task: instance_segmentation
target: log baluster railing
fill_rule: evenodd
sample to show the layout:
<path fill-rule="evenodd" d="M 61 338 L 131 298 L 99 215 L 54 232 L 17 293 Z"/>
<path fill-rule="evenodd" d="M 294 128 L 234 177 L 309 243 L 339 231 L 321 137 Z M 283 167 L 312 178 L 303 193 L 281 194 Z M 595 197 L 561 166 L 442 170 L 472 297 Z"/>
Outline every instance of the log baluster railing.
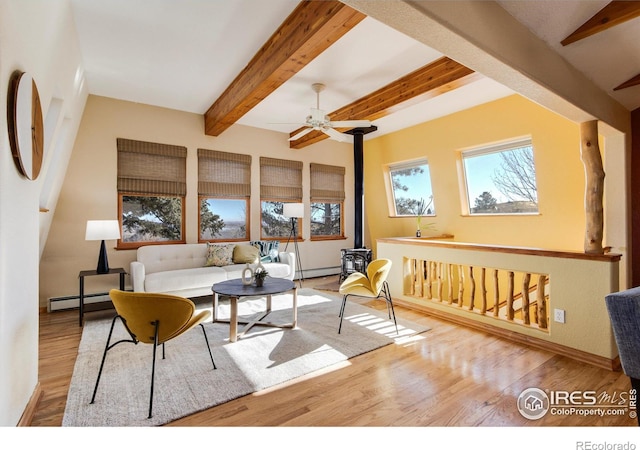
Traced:
<path fill-rule="evenodd" d="M 482 267 L 476 272 L 477 267 L 439 261 L 415 259 L 410 262 L 411 296 L 441 303 L 447 306 L 462 308 L 484 315 L 489 314 L 499 320 L 504 320 L 538 328 L 544 330 L 548 329 L 548 296 L 545 285 L 550 282 L 547 274 L 537 274 L 537 285 L 531 285 L 532 273 Z M 476 307 L 476 289 L 478 285 L 480 293 L 480 306 Z M 492 305 L 488 299 L 488 285 L 491 285 Z M 536 293 L 533 302 L 530 297 L 532 290 Z M 531 315 L 532 308 L 534 312 L 534 319 L 532 324 Z M 516 279 L 520 288 L 516 291 Z M 457 293 L 454 288 L 457 284 Z"/>

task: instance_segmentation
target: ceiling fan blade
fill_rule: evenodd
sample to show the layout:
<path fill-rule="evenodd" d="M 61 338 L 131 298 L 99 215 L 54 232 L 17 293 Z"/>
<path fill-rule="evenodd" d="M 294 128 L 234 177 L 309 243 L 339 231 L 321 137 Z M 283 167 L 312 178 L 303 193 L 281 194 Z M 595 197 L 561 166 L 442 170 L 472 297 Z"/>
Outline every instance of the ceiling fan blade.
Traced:
<path fill-rule="evenodd" d="M 306 129 L 289 138 L 289 141 L 294 141 L 299 139 L 314 130 L 312 129 L 314 128 L 306 128 Z"/>
<path fill-rule="evenodd" d="M 372 125 L 370 120 L 348 120 L 346 121 L 332 121 L 330 126 L 337 128 L 350 128 L 369 127 Z"/>
<path fill-rule="evenodd" d="M 322 129 L 321 131 L 328 135 L 330 138 L 336 140 L 340 142 L 349 142 L 349 138 L 348 136 L 341 133 L 332 128 L 325 128 L 327 129 Z"/>

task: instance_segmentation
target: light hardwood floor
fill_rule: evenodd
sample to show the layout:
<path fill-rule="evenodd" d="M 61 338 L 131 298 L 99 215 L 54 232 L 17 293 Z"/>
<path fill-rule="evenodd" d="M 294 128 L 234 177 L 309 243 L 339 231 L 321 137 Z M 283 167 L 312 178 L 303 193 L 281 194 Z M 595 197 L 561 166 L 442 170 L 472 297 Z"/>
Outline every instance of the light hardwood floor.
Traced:
<path fill-rule="evenodd" d="M 536 421 L 526 419 L 518 411 L 515 401 L 523 390 L 534 386 L 546 391 L 594 391 L 611 395 L 630 390 L 629 379 L 622 373 L 598 368 L 547 352 L 538 350 L 478 331 L 469 329 L 404 308 L 396 307 L 396 314 L 406 319 L 428 325 L 432 329 L 406 345 L 390 345 L 354 358 L 339 368 L 328 370 L 191 415 L 168 425 L 178 426 L 475 426 L 636 426 L 638 422 L 627 415 L 611 416 L 547 415 Z M 77 324 L 77 310 L 40 314 L 40 381 L 44 394 L 37 408 L 32 426 L 60 426 L 82 329 Z M 304 287 L 314 287 L 328 283 L 337 277 L 305 280 Z M 385 308 L 384 301 L 365 301 L 361 303 L 377 308 Z"/>

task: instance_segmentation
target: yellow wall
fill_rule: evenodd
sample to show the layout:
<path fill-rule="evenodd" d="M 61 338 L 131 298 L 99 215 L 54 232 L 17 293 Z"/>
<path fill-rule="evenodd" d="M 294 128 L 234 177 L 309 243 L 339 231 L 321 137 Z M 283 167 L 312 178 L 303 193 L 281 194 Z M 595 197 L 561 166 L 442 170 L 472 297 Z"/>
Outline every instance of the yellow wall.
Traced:
<path fill-rule="evenodd" d="M 89 96 L 40 265 L 40 306 L 46 306 L 47 298 L 78 295 L 78 273 L 82 270 L 93 270 L 96 266 L 99 248 L 99 242 L 84 240 L 86 221 L 92 219 L 117 219 L 117 199 L 116 185 L 117 163 L 116 138 L 121 137 L 131 139 L 186 146 L 187 154 L 186 241 L 193 244 L 198 240 L 197 159 L 197 147 L 252 155 L 252 195 L 250 217 L 251 223 L 250 238 L 255 241 L 260 237 L 259 182 L 259 156 L 303 161 L 303 201 L 309 214 L 309 162 L 345 166 L 345 218 L 346 240 L 322 241 L 310 242 L 307 218 L 301 230 L 304 240 L 298 244 L 305 277 L 312 275 L 314 270 L 330 268 L 336 272 L 340 259 L 340 249 L 353 245 L 353 169 L 351 144 L 327 140 L 300 150 L 289 149 L 288 134 L 237 125 L 232 126 L 218 137 L 205 136 L 203 115 L 183 112 L 101 97 Z M 110 268 L 123 267 L 128 271 L 130 262 L 135 260 L 135 250 L 119 251 L 114 250 L 115 240 L 107 243 Z M 117 275 L 106 277 L 89 277 L 85 279 L 87 293 L 105 292 L 117 285 Z"/>
<path fill-rule="evenodd" d="M 453 233 L 456 241 L 546 248 L 550 249 L 582 251 L 584 234 L 584 171 L 580 156 L 580 141 L 579 126 L 519 96 L 515 95 L 365 142 L 365 207 L 368 238 L 374 245 L 377 238 L 415 235 L 416 218 L 389 218 L 382 167 L 386 164 L 423 157 L 429 159 L 436 216 L 425 218 L 422 222 L 433 222 L 437 233 Z M 457 156 L 461 150 L 516 138 L 530 135 L 533 143 L 538 187 L 539 216 L 463 216 L 457 164 Z"/>

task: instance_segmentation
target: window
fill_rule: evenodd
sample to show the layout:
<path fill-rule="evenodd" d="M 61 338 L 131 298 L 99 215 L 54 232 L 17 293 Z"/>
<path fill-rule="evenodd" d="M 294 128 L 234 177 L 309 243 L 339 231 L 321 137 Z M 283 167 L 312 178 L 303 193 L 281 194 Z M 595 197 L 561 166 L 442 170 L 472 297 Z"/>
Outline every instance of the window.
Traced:
<path fill-rule="evenodd" d="M 249 240 L 249 209 L 251 189 L 251 156 L 203 149 L 198 149 L 198 191 L 200 207 L 199 218 L 199 241 L 234 241 Z"/>
<path fill-rule="evenodd" d="M 152 242 L 177 243 L 185 242 L 184 223 L 184 200 L 186 193 L 186 147 L 144 142 L 117 138 L 118 168 L 117 185 L 119 200 L 119 214 L 123 236 L 119 242 L 119 248 L 136 248 L 143 244 Z"/>
<path fill-rule="evenodd" d="M 343 217 L 342 212 L 345 195 L 344 186 L 345 167 L 341 167 L 310 163 L 310 181 L 311 189 L 310 194 L 311 206 L 310 233 L 312 239 L 333 239 L 343 237 Z"/>
<path fill-rule="evenodd" d="M 261 157 L 260 161 L 261 205 L 261 239 L 280 239 L 289 238 L 291 233 L 291 220 L 283 216 L 283 204 L 289 202 L 301 203 L 302 199 L 302 162 Z M 296 228 L 299 239 L 302 234 L 300 220 L 299 218 Z"/>
<path fill-rule="evenodd" d="M 538 206 L 535 169 L 532 144 L 530 138 L 502 144 L 465 151 L 461 155 L 463 164 L 469 215 L 495 214 L 529 214 L 538 212 Z"/>
<path fill-rule="evenodd" d="M 388 168 L 388 173 L 391 189 L 393 199 L 391 216 L 416 216 L 435 215 L 435 207 L 433 201 L 433 197 L 429 167 L 428 163 L 426 159 L 422 159 L 395 164 L 391 164 Z"/>

